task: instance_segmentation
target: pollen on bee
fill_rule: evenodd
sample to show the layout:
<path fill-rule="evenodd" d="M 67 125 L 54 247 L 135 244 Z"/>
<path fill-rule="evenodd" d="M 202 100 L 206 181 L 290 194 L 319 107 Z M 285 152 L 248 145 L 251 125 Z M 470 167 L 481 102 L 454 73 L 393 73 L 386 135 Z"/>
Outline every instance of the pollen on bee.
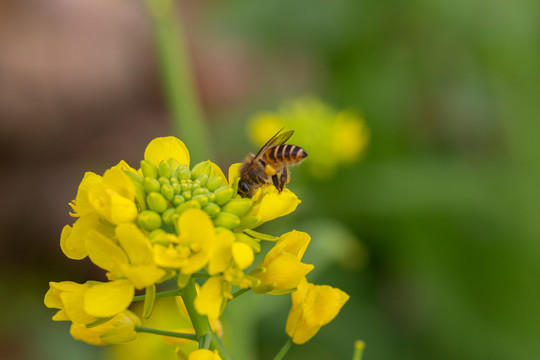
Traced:
<path fill-rule="evenodd" d="M 265 174 L 269 176 L 272 176 L 276 174 L 277 172 L 273 167 L 268 164 L 265 167 Z"/>

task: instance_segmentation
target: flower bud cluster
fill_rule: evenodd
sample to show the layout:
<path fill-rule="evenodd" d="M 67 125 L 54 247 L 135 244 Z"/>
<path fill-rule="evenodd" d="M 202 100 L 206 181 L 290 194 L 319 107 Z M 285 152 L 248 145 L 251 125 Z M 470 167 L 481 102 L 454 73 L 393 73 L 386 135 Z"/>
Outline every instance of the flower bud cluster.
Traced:
<path fill-rule="evenodd" d="M 210 216 L 215 226 L 233 229 L 240 225 L 240 217 L 246 214 L 252 205 L 251 199 L 241 198 L 233 198 L 236 194 L 234 188 L 227 183 L 225 178 L 216 173 L 212 165 L 208 160 L 195 165 L 191 170 L 186 164 L 180 164 L 173 158 L 155 164 L 149 160 L 140 161 L 142 176 L 131 177 L 142 195 L 140 199 L 141 207 L 146 209 L 138 213 L 137 222 L 140 227 L 149 232 L 151 238 L 167 229 L 174 233 L 174 225 L 181 214 L 188 209 L 200 209 Z"/>

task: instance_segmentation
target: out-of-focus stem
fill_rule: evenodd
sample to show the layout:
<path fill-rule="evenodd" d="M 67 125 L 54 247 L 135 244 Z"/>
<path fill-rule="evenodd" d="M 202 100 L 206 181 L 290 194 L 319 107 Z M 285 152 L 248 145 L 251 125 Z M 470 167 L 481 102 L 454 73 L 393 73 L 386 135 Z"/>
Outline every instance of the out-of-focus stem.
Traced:
<path fill-rule="evenodd" d="M 164 93 L 170 114 L 172 131 L 176 135 L 181 136 L 182 140 L 187 144 L 194 162 L 205 160 L 211 157 L 210 141 L 199 101 L 194 88 L 193 78 L 181 26 L 178 20 L 178 10 L 173 0 L 146 0 L 148 10 L 151 17 L 156 50 Z"/>

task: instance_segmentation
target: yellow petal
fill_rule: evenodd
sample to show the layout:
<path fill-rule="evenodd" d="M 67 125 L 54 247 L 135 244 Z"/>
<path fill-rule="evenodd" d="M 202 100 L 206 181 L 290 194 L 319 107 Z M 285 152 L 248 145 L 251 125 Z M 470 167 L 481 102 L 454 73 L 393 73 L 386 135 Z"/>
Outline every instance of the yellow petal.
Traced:
<path fill-rule="evenodd" d="M 214 175 L 220 176 L 222 178 L 223 182 L 223 183 L 227 183 L 227 179 L 224 174 L 220 167 L 214 163 L 210 161 L 209 162 L 211 167 L 214 172 Z"/>
<path fill-rule="evenodd" d="M 149 240 L 135 224 L 131 223 L 127 223 L 123 224 L 119 224 L 116 229 L 116 234 L 120 244 L 129 257 L 130 263 L 135 265 L 144 264 L 153 264 L 153 252 Z"/>
<path fill-rule="evenodd" d="M 121 265 L 121 271 L 133 284 L 138 290 L 140 290 L 148 286 L 157 282 L 164 276 L 166 272 L 162 269 L 159 268 L 154 265 Z"/>
<path fill-rule="evenodd" d="M 179 268 L 185 263 L 186 259 L 186 254 L 180 251 L 173 245 L 166 246 L 158 244 L 155 244 L 153 250 L 154 248 L 154 260 L 157 265 L 168 268 Z"/>
<path fill-rule="evenodd" d="M 297 287 L 300 282 L 314 267 L 313 265 L 302 263 L 295 255 L 288 253 L 283 253 L 266 266 L 266 272 L 255 274 L 253 276 L 261 280 L 261 286 L 268 285 L 272 285 L 274 290 L 270 293 L 282 293 L 290 291 Z M 258 292 L 257 287 L 252 290 Z"/>
<path fill-rule="evenodd" d="M 194 351 L 189 354 L 188 360 L 221 360 L 221 358 L 216 350 L 213 351 L 205 349 L 199 349 Z"/>
<path fill-rule="evenodd" d="M 228 173 L 228 177 L 229 183 L 231 186 L 234 182 L 235 178 L 239 177 L 239 170 L 242 164 L 240 163 L 233 163 L 229 168 Z"/>
<path fill-rule="evenodd" d="M 183 142 L 177 138 L 169 136 L 170 137 L 160 137 L 152 140 L 146 148 L 144 155 L 145 160 L 148 160 L 159 166 L 162 160 L 167 161 L 172 158 L 179 162 L 181 165 L 185 164 L 189 166 L 190 158 L 187 148 Z"/>
<path fill-rule="evenodd" d="M 61 235 L 60 245 L 62 250 L 67 257 L 73 259 L 78 260 L 82 259 L 88 255 L 85 243 L 85 240 L 91 231 L 94 230 L 106 236 L 111 237 L 113 234 L 113 227 L 103 222 L 97 213 L 93 212 L 94 213 L 89 213 L 79 218 L 74 224 L 72 228 L 67 225 L 64 228 Z"/>
<path fill-rule="evenodd" d="M 257 216 L 261 218 L 262 222 L 266 222 L 293 212 L 301 201 L 300 201 L 296 195 L 286 188 L 281 192 L 279 192 L 272 186 L 267 194 L 263 196 Z"/>
<path fill-rule="evenodd" d="M 271 250 L 267 254 L 264 259 L 264 264 L 267 264 L 274 260 L 276 257 L 285 252 L 292 254 L 301 260 L 307 248 L 311 239 L 307 233 L 294 230 L 293 231 L 283 234 L 279 239 Z"/>
<path fill-rule="evenodd" d="M 135 289 L 132 283 L 127 280 L 118 280 L 96 285 L 86 291 L 84 298 L 84 308 L 88 314 L 98 317 L 108 317 L 113 316 L 126 309 L 130 305 L 133 298 Z"/>
<path fill-rule="evenodd" d="M 118 269 L 118 265 L 122 263 L 128 264 L 128 260 L 127 256 L 123 250 L 111 240 L 96 231 L 91 231 L 85 242 L 86 248 L 88 251 L 89 257 L 92 262 L 103 269 L 113 272 Z"/>
<path fill-rule="evenodd" d="M 248 245 L 244 243 L 240 242 L 235 242 L 232 246 L 232 254 L 235 262 L 241 270 L 245 269 L 251 265 L 254 259 L 254 254 L 252 248 Z"/>
<path fill-rule="evenodd" d="M 194 302 L 195 308 L 200 314 L 209 316 L 209 317 L 217 319 L 221 312 L 223 301 L 224 301 L 222 287 L 222 282 L 220 278 L 216 277 L 212 277 L 207 279 L 201 287 L 199 292 Z"/>
<path fill-rule="evenodd" d="M 79 186 L 76 198 L 74 204 L 73 208 L 77 216 L 82 216 L 95 210 L 89 201 L 88 196 L 88 192 L 91 187 L 102 182 L 102 177 L 92 172 L 86 172 Z"/>
<path fill-rule="evenodd" d="M 208 273 L 211 275 L 217 274 L 225 271 L 229 266 L 231 262 L 231 247 L 234 242 L 235 237 L 233 233 L 227 230 L 221 232 L 217 235 L 218 239 L 217 243 L 213 251 L 209 260 L 208 269 Z"/>

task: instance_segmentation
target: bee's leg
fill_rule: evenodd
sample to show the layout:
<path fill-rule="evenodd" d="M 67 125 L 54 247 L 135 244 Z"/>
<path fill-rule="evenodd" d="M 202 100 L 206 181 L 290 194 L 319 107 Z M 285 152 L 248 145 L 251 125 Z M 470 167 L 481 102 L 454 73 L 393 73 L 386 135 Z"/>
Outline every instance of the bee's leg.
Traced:
<path fill-rule="evenodd" d="M 280 192 L 282 191 L 287 183 L 289 183 L 290 179 L 290 174 L 287 168 L 284 168 L 280 175 L 279 180 L 279 186 L 276 186 Z"/>
<path fill-rule="evenodd" d="M 272 179 L 273 185 L 280 191 L 281 191 L 280 186 L 279 179 L 277 174 L 276 174 L 271 177 Z"/>

